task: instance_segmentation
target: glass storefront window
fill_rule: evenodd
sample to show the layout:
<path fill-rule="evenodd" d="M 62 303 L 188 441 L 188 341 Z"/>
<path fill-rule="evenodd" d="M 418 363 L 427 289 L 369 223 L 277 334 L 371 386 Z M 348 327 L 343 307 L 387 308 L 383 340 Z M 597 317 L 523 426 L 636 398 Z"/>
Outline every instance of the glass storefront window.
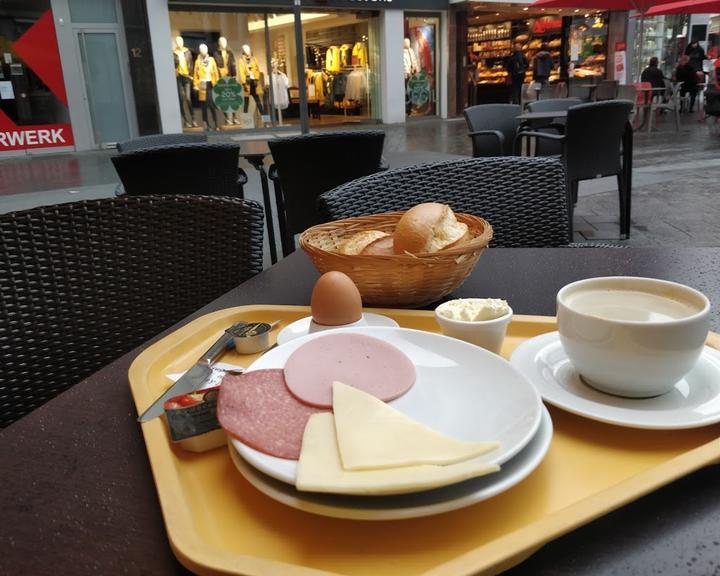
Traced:
<path fill-rule="evenodd" d="M 3 17 L 0 29 L 0 152 L 63 146 L 70 146 L 74 144 L 67 105 L 67 99 L 50 0 L 24 0 L 16 18 L 11 11 Z"/>
<path fill-rule="evenodd" d="M 635 53 L 633 71 L 636 75 L 638 70 L 644 70 L 648 65 L 650 58 L 657 57 L 659 61 L 659 66 L 666 77 L 671 77 L 680 55 L 684 52 L 687 42 L 687 29 L 689 21 L 689 15 L 673 15 L 644 18 L 643 45 L 641 50 L 640 43 L 640 19 L 636 18 L 637 29 L 635 35 Z"/>
<path fill-rule="evenodd" d="M 304 70 L 297 70 L 297 52 L 293 13 L 276 10 L 255 12 L 193 12 L 176 10 L 171 6 L 170 19 L 178 93 L 184 126 L 186 131 L 252 129 L 256 128 L 296 126 L 300 123 L 300 81 L 307 87 L 307 103 L 310 125 L 374 121 L 379 113 L 377 55 L 377 13 L 304 9 L 302 13 Z"/>
<path fill-rule="evenodd" d="M 403 59 L 406 93 L 406 112 L 408 116 L 430 116 L 438 114 L 439 87 L 438 76 L 439 59 L 438 54 L 440 18 L 436 16 L 416 15 L 406 15 L 404 26 L 405 34 L 403 42 Z"/>
<path fill-rule="evenodd" d="M 576 79 L 586 82 L 591 81 L 596 82 L 606 77 L 607 63 L 607 47 L 608 27 L 606 14 L 597 14 L 588 16 L 573 17 L 570 26 L 568 42 L 568 74 L 571 79 Z"/>

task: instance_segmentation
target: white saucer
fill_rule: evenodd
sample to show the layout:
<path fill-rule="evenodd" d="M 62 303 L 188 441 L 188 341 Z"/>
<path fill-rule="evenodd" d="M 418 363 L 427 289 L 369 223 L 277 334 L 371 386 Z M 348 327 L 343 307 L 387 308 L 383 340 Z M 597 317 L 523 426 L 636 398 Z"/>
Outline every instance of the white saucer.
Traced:
<path fill-rule="evenodd" d="M 386 316 L 373 313 L 364 312 L 362 316 L 361 320 L 352 324 L 335 327 L 325 327 L 313 324 L 311 316 L 305 317 L 294 322 L 285 327 L 278 333 L 277 340 L 277 344 L 280 345 L 296 338 L 304 336 L 312 332 L 321 331 L 337 328 L 341 328 L 357 326 L 369 326 L 396 327 L 400 325 L 394 320 Z"/>
<path fill-rule="evenodd" d="M 667 393 L 657 397 L 637 399 L 614 396 L 599 391 L 585 384 L 573 367 L 563 349 L 557 331 L 526 340 L 513 353 L 510 360 L 511 364 L 529 379 L 538 390 L 545 401 L 569 412 L 599 421 L 632 428 L 653 429 L 684 429 L 700 427 L 720 422 L 720 352 L 706 346 L 694 368 Z"/>
<path fill-rule="evenodd" d="M 228 444 L 232 460 L 239 471 L 255 488 L 269 497 L 288 506 L 311 513 L 330 517 L 359 520 L 394 520 L 429 516 L 463 508 L 495 496 L 511 488 L 526 478 L 542 461 L 550 445 L 553 433 L 553 425 L 547 409 L 543 407 L 541 422 L 537 432 L 525 448 L 503 466 L 500 472 L 438 489 L 410 494 L 391 496 L 348 496 L 297 491 L 293 486 L 265 475 L 249 464 L 240 456 L 231 443 Z"/>

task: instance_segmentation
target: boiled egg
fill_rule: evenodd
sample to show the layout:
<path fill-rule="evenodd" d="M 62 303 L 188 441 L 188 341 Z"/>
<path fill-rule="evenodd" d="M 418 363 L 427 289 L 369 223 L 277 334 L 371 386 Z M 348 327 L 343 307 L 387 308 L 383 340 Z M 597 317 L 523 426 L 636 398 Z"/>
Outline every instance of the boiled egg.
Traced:
<path fill-rule="evenodd" d="M 350 277 L 340 271 L 330 271 L 320 276 L 313 289 L 311 299 L 311 305 L 312 317 L 315 323 L 328 326 L 336 326 L 354 323 L 362 319 L 362 300 L 358 289 Z"/>

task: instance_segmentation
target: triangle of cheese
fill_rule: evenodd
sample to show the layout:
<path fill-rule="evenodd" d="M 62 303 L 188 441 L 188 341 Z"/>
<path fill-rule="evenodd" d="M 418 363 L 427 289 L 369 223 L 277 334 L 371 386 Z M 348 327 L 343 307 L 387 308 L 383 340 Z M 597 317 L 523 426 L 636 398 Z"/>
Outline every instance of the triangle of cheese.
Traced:
<path fill-rule="evenodd" d="M 339 494 L 366 495 L 387 495 L 421 491 L 436 488 L 498 471 L 500 467 L 492 464 L 473 462 L 463 462 L 446 466 L 423 465 L 389 469 L 356 471 L 344 470 L 341 463 L 336 439 L 335 422 L 333 415 L 328 412 L 313 414 L 308 421 L 304 433 L 301 452 L 297 467 L 296 488 L 301 491 L 325 492 Z"/>
<path fill-rule="evenodd" d="M 370 470 L 418 465 L 422 464 L 445 465 L 468 460 L 495 449 L 500 445 L 496 442 L 466 442 L 457 440 L 440 433 L 412 419 L 374 396 L 356 388 L 337 382 L 333 382 L 333 408 L 339 451 L 343 467 L 347 470 Z"/>

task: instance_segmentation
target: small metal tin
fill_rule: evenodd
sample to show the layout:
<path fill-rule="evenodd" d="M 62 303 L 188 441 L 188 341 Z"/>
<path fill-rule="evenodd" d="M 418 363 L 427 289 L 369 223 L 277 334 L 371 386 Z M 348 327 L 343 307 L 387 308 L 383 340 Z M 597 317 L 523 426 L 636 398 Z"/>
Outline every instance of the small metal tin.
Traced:
<path fill-rule="evenodd" d="M 264 351 L 270 348 L 270 333 L 272 329 L 272 325 L 264 322 L 250 322 L 243 326 L 231 327 L 226 332 L 233 336 L 236 351 L 241 354 L 253 354 Z"/>

